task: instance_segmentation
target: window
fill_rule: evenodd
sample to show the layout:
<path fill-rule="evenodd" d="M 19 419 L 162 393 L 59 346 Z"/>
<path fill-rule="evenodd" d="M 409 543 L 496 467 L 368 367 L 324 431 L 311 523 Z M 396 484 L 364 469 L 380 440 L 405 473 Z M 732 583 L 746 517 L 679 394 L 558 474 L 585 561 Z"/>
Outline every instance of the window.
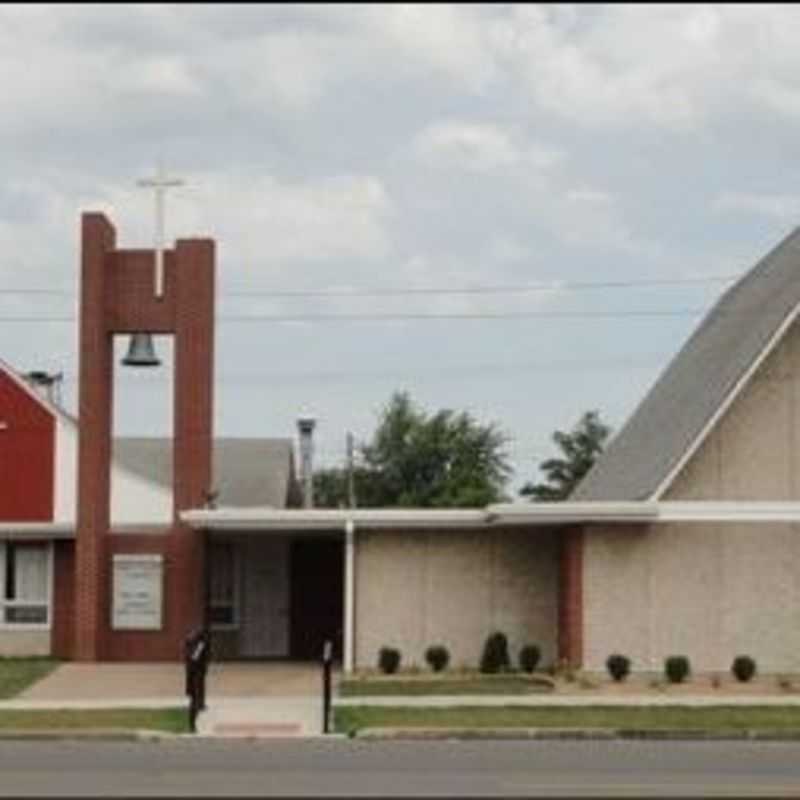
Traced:
<path fill-rule="evenodd" d="M 44 626 L 49 623 L 50 546 L 46 544 L 33 544 L 13 542 L 0 543 L 0 617 L 0 625 L 11 626 L 23 625 Z"/>
<path fill-rule="evenodd" d="M 209 552 L 210 588 L 210 622 L 213 627 L 234 627 L 238 624 L 237 605 L 237 575 L 235 549 L 232 543 L 228 542 L 210 544 Z"/>

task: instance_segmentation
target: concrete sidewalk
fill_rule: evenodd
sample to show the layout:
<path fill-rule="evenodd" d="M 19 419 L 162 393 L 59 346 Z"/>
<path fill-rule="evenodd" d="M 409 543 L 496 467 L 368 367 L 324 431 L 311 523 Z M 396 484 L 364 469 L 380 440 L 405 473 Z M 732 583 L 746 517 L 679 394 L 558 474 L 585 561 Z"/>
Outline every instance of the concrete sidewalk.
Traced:
<path fill-rule="evenodd" d="M 184 664 L 177 662 L 147 663 L 82 663 L 68 662 L 61 665 L 46 677 L 34 684 L 15 699 L 20 701 L 113 703 L 119 708 L 120 702 L 159 700 L 173 705 L 175 698 L 183 698 L 185 690 Z M 210 664 L 207 680 L 207 690 L 210 697 L 290 697 L 319 695 L 321 691 L 321 674 L 318 664 L 283 662 L 220 662 Z"/>
<path fill-rule="evenodd" d="M 301 737 L 318 736 L 322 734 L 322 703 L 320 697 L 297 696 L 293 697 L 239 698 L 208 698 L 208 710 L 199 715 L 197 723 L 197 733 L 202 736 L 231 737 Z"/>

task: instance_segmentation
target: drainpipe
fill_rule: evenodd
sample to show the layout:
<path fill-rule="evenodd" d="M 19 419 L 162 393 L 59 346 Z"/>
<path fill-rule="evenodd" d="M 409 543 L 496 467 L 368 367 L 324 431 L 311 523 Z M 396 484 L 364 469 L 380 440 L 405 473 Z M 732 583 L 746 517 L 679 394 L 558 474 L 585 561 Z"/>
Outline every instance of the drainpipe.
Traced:
<path fill-rule="evenodd" d="M 344 643 L 343 664 L 345 673 L 352 673 L 354 666 L 355 638 L 354 640 L 355 625 L 354 584 L 355 554 L 355 523 L 351 517 L 345 524 L 344 595 Z"/>

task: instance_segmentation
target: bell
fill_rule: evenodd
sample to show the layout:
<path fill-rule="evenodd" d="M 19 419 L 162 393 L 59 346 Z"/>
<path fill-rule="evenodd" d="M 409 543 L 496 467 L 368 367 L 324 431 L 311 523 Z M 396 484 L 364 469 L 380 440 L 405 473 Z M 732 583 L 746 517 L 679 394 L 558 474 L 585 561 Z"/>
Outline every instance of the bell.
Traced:
<path fill-rule="evenodd" d="M 155 367 L 160 366 L 161 362 L 155 354 L 152 337 L 151 333 L 133 333 L 131 337 L 128 351 L 121 363 L 126 366 L 139 367 Z"/>

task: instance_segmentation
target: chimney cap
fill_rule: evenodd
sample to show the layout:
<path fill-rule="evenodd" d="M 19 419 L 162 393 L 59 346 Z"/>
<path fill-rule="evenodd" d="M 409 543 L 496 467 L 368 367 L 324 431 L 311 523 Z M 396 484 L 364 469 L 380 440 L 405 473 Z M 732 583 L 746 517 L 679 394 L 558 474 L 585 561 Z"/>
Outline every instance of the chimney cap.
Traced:
<path fill-rule="evenodd" d="M 33 370 L 25 373 L 24 377 L 32 383 L 43 385 L 50 385 L 61 378 L 61 373 L 50 373 L 40 370 Z"/>
<path fill-rule="evenodd" d="M 297 425 L 301 434 L 311 434 L 313 431 L 317 421 L 316 417 L 310 414 L 301 414 L 297 420 Z"/>

